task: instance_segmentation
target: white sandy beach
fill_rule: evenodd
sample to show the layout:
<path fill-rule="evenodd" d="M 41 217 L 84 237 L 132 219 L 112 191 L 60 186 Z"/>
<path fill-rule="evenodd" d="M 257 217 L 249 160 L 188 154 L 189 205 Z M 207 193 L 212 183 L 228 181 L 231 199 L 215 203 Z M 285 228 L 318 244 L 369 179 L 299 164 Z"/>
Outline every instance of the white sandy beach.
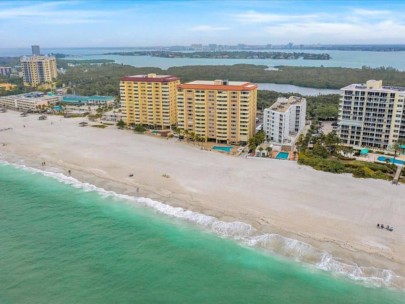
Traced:
<path fill-rule="evenodd" d="M 295 162 L 265 159 L 249 159 L 224 155 L 218 152 L 202 151 L 196 145 L 136 134 L 127 130 L 118 130 L 114 125 L 104 129 L 77 126 L 82 119 L 66 119 L 50 115 L 46 121 L 38 121 L 38 114 L 22 118 L 17 112 L 0 113 L 0 129 L 9 128 L 13 130 L 0 131 L 0 158 L 14 163 L 23 161 L 27 165 L 39 168 L 44 160 L 47 165 L 42 169 L 57 168 L 65 172 L 70 168 L 73 177 L 119 193 L 148 197 L 170 204 L 213 216 L 225 221 L 242 221 L 265 233 L 276 233 L 306 242 L 337 257 L 357 263 L 362 266 L 372 266 L 382 269 L 389 269 L 405 277 L 405 185 L 395 186 L 383 180 L 355 179 L 348 175 L 338 175 L 316 171 L 309 167 L 299 166 Z M 393 226 L 394 232 L 375 228 L 377 223 Z M 162 174 L 168 174 L 171 178 L 163 178 Z"/>

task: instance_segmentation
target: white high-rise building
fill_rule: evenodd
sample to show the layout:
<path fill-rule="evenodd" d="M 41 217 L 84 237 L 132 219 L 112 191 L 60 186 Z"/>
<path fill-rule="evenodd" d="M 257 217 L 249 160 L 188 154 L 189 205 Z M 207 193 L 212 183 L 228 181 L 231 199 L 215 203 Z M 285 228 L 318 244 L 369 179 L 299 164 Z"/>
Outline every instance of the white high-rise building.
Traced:
<path fill-rule="evenodd" d="M 267 136 L 269 141 L 273 143 L 280 144 L 292 145 L 297 137 L 305 126 L 306 108 L 306 98 L 292 96 L 287 99 L 282 97 L 277 99 L 277 101 L 271 107 L 264 109 L 263 120 L 263 129 Z"/>
<path fill-rule="evenodd" d="M 348 145 L 356 147 L 372 147 L 384 149 L 390 149 L 397 142 L 401 139 L 405 139 L 405 88 L 387 86 L 383 86 L 382 81 L 370 80 L 363 84 L 352 84 L 341 89 L 341 95 L 339 107 L 338 125 L 339 125 L 338 133 L 342 143 Z"/>

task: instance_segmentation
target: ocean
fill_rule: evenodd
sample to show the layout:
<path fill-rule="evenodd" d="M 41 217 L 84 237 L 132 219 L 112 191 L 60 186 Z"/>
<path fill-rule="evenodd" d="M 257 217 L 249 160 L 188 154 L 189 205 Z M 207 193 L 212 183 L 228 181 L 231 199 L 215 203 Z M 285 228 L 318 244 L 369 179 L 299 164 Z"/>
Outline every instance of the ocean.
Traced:
<path fill-rule="evenodd" d="M 313 66 L 360 68 L 363 66 L 368 66 L 373 68 L 384 67 L 392 67 L 405 72 L 405 51 L 391 52 L 351 51 L 325 50 L 273 50 L 276 51 L 293 52 L 322 53 L 327 53 L 331 55 L 331 60 L 315 60 L 293 59 L 289 60 L 271 59 L 201 59 L 179 58 L 162 58 L 146 56 L 135 56 L 101 55 L 105 53 L 137 51 L 137 48 L 126 48 L 41 48 L 41 52 L 45 54 L 50 53 L 61 53 L 76 56 L 71 59 L 111 59 L 120 64 L 126 64 L 139 67 L 158 67 L 164 69 L 177 66 L 200 65 L 230 65 L 243 63 L 250 64 L 265 65 L 271 67 L 283 65 L 288 66 Z M 0 57 L 5 56 L 19 56 L 32 54 L 30 48 L 0 48 Z"/>
<path fill-rule="evenodd" d="M 145 204 L 149 199 L 120 196 L 56 173 L 47 173 L 21 166 L 13 166 L 3 162 L 0 167 L 0 303 L 214 303 L 404 303 L 405 292 L 386 288 L 380 288 L 363 281 L 357 281 L 242 244 L 234 238 L 227 238 L 224 233 L 216 233 L 197 224 L 208 217 L 201 216 L 196 225 L 188 219 L 195 218 L 195 213 L 178 210 L 182 212 L 180 217 L 171 216 L 165 209 L 176 209 L 157 202 Z M 229 231 L 232 227 L 224 227 L 216 223 L 214 231 L 219 232 Z"/>

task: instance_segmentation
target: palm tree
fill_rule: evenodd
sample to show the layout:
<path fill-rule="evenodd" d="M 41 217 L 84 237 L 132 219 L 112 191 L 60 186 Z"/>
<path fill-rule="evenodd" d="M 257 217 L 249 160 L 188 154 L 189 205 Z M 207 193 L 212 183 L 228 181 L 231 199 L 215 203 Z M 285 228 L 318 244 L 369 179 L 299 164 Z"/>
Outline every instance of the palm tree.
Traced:
<path fill-rule="evenodd" d="M 188 129 L 184 129 L 183 134 L 184 132 L 184 136 L 187 142 L 188 142 L 189 134 L 189 133 Z"/>
<path fill-rule="evenodd" d="M 264 149 L 261 145 L 258 149 L 260 153 L 260 156 L 262 156 L 262 152 Z"/>
<path fill-rule="evenodd" d="M 296 145 L 295 145 L 298 152 L 299 152 L 303 149 L 304 149 L 305 142 L 305 138 L 303 134 L 300 134 L 296 142 Z"/>
<path fill-rule="evenodd" d="M 253 137 L 251 138 L 249 138 L 248 142 L 248 146 L 249 150 L 254 150 L 256 149 L 256 145 L 255 138 Z"/>
<path fill-rule="evenodd" d="M 175 127 L 172 129 L 173 133 L 178 134 L 180 137 L 181 129 L 177 127 Z"/>
<path fill-rule="evenodd" d="M 394 164 L 396 159 L 397 153 L 397 152 L 401 150 L 401 147 L 398 141 L 396 144 L 395 142 L 393 149 L 394 147 L 394 160 L 393 158 Z"/>
<path fill-rule="evenodd" d="M 195 143 L 195 136 L 196 136 L 194 132 L 190 132 L 190 137 L 189 135 L 190 139 L 194 142 L 192 143 Z"/>
<path fill-rule="evenodd" d="M 266 150 L 269 158 L 270 156 L 271 158 L 272 147 L 267 147 Z"/>
<path fill-rule="evenodd" d="M 405 141 L 401 139 L 399 140 L 398 141 L 398 142 L 394 144 L 394 153 L 395 153 L 394 157 L 394 161 L 395 161 L 397 154 L 398 151 L 400 155 L 402 150 L 403 152 L 404 148 L 403 148 L 405 145 Z"/>

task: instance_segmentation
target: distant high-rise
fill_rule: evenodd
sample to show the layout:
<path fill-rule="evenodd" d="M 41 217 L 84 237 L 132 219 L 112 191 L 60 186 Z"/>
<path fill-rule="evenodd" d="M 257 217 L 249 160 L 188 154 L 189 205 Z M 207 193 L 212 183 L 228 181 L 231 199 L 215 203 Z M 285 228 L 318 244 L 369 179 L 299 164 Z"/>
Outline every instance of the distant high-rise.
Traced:
<path fill-rule="evenodd" d="M 1 67 L 0 65 L 0 75 L 9 76 L 11 74 L 12 70 L 12 68 L 10 67 Z"/>
<path fill-rule="evenodd" d="M 41 55 L 40 54 L 40 49 L 39 45 L 32 45 L 32 55 L 37 56 Z"/>
<path fill-rule="evenodd" d="M 36 55 L 29 57 L 22 57 L 20 61 L 23 74 L 23 78 L 25 86 L 36 86 L 40 84 L 49 83 L 53 82 L 57 77 L 57 68 L 56 61 L 55 57 L 51 56 L 37 56 Z"/>

